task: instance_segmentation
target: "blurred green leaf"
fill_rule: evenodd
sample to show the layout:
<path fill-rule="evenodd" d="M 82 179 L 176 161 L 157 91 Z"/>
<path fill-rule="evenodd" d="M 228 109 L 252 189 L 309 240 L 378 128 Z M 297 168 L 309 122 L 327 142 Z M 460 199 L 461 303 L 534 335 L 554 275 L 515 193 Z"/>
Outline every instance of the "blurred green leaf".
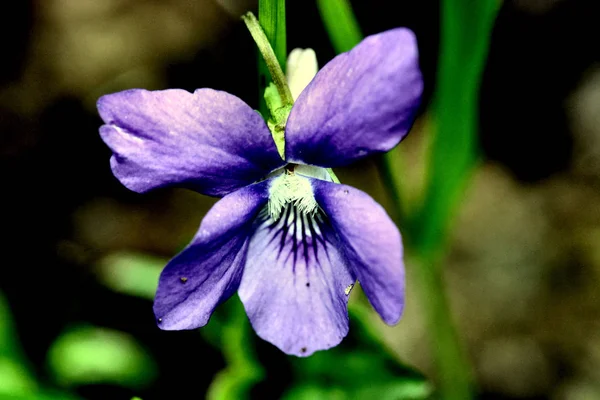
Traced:
<path fill-rule="evenodd" d="M 32 394 L 36 392 L 38 388 L 37 384 L 30 375 L 29 372 L 25 367 L 14 360 L 6 357 L 0 357 L 0 395 L 9 394 Z"/>
<path fill-rule="evenodd" d="M 245 399 L 250 397 L 250 389 L 264 378 L 264 370 L 255 355 L 252 343 L 252 331 L 241 302 L 236 295 L 217 309 L 208 325 L 201 329 L 201 333 L 214 345 L 222 350 L 228 366 L 216 375 L 208 390 L 207 399 L 212 400 Z"/>
<path fill-rule="evenodd" d="M 63 392 L 48 390 L 44 391 L 27 394 L 15 393 L 0 393 L 0 399 L 5 400 L 78 400 L 79 398 L 70 394 Z"/>
<path fill-rule="evenodd" d="M 8 304 L 0 293 L 0 394 L 24 394 L 36 392 L 38 386 L 33 377 L 28 367 L 28 363 L 22 353 L 18 343 L 17 334 L 13 324 L 12 316 Z"/>
<path fill-rule="evenodd" d="M 222 350 L 228 366 L 216 376 L 209 389 L 208 399 L 217 399 L 246 398 L 251 387 L 263 378 L 264 372 L 260 364 L 254 357 L 253 350 L 248 344 L 251 340 L 252 332 L 239 298 L 235 297 L 217 308 L 208 325 L 202 328 L 200 332 L 205 339 L 214 346 Z M 115 252 L 104 258 L 98 265 L 98 273 L 100 281 L 115 291 L 148 299 L 153 299 L 155 292 L 160 273 L 167 261 L 163 259 L 141 253 L 125 252 Z M 84 347 L 82 353 L 87 352 Z M 77 380 L 87 379 L 83 377 Z"/>
<path fill-rule="evenodd" d="M 423 377 L 405 367 L 399 368 L 382 357 L 375 351 L 362 351 L 357 350 L 334 350 L 318 353 L 304 360 L 294 363 L 296 372 L 296 385 L 285 394 L 284 399 L 372 399 L 389 400 L 409 399 L 420 400 L 430 398 L 434 389 Z"/>
<path fill-rule="evenodd" d="M 3 296 L 0 294 L 0 354 L 4 354 L 9 353 L 14 349 L 14 337 L 13 339 L 14 332 L 12 324 L 12 319 L 9 308 L 5 301 Z"/>
<path fill-rule="evenodd" d="M 148 299 L 153 299 L 158 284 L 158 280 L 161 272 L 168 260 L 141 253 L 123 251 L 112 253 L 101 260 L 97 268 L 99 281 L 113 290 L 122 293 Z"/>
<path fill-rule="evenodd" d="M 30 372 L 27 361 L 21 353 L 13 323 L 9 307 L 0 293 L 0 399 L 13 400 L 64 400 L 77 399 L 66 392 L 56 392 L 41 387 Z"/>
<path fill-rule="evenodd" d="M 344 400 L 348 398 L 346 392 L 338 387 L 330 387 L 313 384 L 303 384 L 296 386 L 289 391 L 283 396 L 283 400 L 318 400 L 322 399 L 333 400 Z"/>
<path fill-rule="evenodd" d="M 397 400 L 418 400 L 431 398 L 431 389 L 427 386 L 421 383 L 401 382 L 390 382 L 382 384 L 373 384 L 358 388 L 354 386 L 350 387 L 332 386 L 328 384 L 322 385 L 310 384 L 297 386 L 290 390 L 283 398 L 285 400 L 346 400 L 358 399 Z"/>
<path fill-rule="evenodd" d="M 383 384 L 370 386 L 368 385 L 351 394 L 351 398 L 360 399 L 398 400 L 402 399 L 409 400 L 415 400 L 428 399 L 432 398 L 433 391 L 431 385 L 423 381 L 401 380 L 394 380 Z"/>
<path fill-rule="evenodd" d="M 16 332 L 13 323 L 12 317 L 9 306 L 2 295 L 0 293 L 0 355 L 20 360 L 22 359 L 22 355 L 20 353 L 19 347 L 17 343 Z"/>
<path fill-rule="evenodd" d="M 318 381 L 336 383 L 341 386 L 354 388 L 367 387 L 376 384 L 388 384 L 392 382 L 408 382 L 412 385 L 429 386 L 425 379 L 419 374 L 405 366 L 398 365 L 389 357 L 375 349 L 362 350 L 364 346 L 357 346 L 351 349 L 343 348 L 319 352 L 308 358 L 296 360 L 294 364 L 298 376 L 309 381 Z"/>
<path fill-rule="evenodd" d="M 49 369 L 59 384 L 67 386 L 74 386 L 93 383 L 112 383 L 134 388 L 143 387 L 152 381 L 156 374 L 156 366 L 154 361 L 136 341 L 133 337 L 125 333 L 104 328 L 82 326 L 70 329 L 61 335 L 52 345 L 49 351 L 48 360 Z"/>
<path fill-rule="evenodd" d="M 316 352 L 312 357 L 292 359 L 297 384 L 283 397 L 290 400 L 307 399 L 361 399 L 365 398 L 382 399 L 426 399 L 431 396 L 433 389 L 431 385 L 421 374 L 398 362 L 389 352 L 383 351 L 381 344 L 365 318 L 363 307 L 355 304 L 351 310 L 351 338 L 348 338 L 337 347 L 326 351 Z"/>

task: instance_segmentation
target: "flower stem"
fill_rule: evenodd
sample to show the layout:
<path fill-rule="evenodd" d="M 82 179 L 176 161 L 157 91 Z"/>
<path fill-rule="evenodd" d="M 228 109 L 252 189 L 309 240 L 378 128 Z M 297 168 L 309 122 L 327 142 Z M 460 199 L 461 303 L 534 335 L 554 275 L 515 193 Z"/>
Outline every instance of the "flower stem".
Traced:
<path fill-rule="evenodd" d="M 427 255 L 423 257 L 416 256 L 413 271 L 421 286 L 420 299 L 426 318 L 426 330 L 430 333 L 431 351 L 437 366 L 437 379 L 440 398 L 446 400 L 465 400 L 473 397 L 473 388 L 472 369 L 463 348 L 449 308 L 443 276 L 442 261 L 444 255 L 440 252 L 438 256 Z"/>
<path fill-rule="evenodd" d="M 337 53 L 349 51 L 362 40 L 363 36 L 350 4 L 349 0 L 317 0 L 317 5 L 329 37 Z"/>
<path fill-rule="evenodd" d="M 400 226 L 406 222 L 407 209 L 406 206 L 406 198 L 403 197 L 402 192 L 402 184 L 399 175 L 397 171 L 399 162 L 398 158 L 400 158 L 399 149 L 396 148 L 387 153 L 379 155 L 376 159 L 377 168 L 382 179 L 389 198 L 392 203 L 393 213 L 392 217 L 395 223 Z"/>
<path fill-rule="evenodd" d="M 285 72 L 286 69 L 287 55 L 286 15 L 285 0 L 259 0 L 258 13 L 258 20 L 270 44 L 282 70 Z"/>
<path fill-rule="evenodd" d="M 268 39 L 255 16 L 251 12 L 247 12 L 242 18 L 251 34 L 261 53 L 280 97 L 282 106 L 291 106 L 293 103 L 293 99 L 284 74 L 277 57 Z"/>
<path fill-rule="evenodd" d="M 428 330 L 432 332 L 434 356 L 438 363 L 440 390 L 443 399 L 464 399 L 472 396 L 473 386 L 472 373 L 465 355 L 460 347 L 456 331 L 452 329 L 453 323 L 445 295 L 441 260 L 446 248 L 452 220 L 478 159 L 477 131 L 479 84 L 486 59 L 490 36 L 499 3 L 495 0 L 482 0 L 473 3 L 469 0 L 442 0 L 441 5 L 441 22 L 440 55 L 438 63 L 438 77 L 434 99 L 434 116 L 437 121 L 428 166 L 428 179 L 421 208 L 411 221 L 413 249 L 419 257 L 415 270 L 416 275 L 427 290 L 422 295 L 428 322 Z"/>
<path fill-rule="evenodd" d="M 286 17 L 285 0 L 259 0 L 258 5 L 258 19 L 281 67 L 285 74 L 286 68 L 287 56 Z M 265 97 L 265 91 L 272 81 L 269 70 L 262 55 L 258 59 L 259 89 L 259 110 L 264 117 L 268 120 L 268 114 L 271 110 Z"/>

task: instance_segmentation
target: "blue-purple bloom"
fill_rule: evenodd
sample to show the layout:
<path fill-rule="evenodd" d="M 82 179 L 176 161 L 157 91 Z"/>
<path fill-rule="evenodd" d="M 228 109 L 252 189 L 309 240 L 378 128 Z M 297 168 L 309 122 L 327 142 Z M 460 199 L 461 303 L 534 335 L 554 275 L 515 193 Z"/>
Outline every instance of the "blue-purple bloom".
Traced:
<path fill-rule="evenodd" d="M 101 137 L 112 150 L 111 166 L 115 176 L 128 188 L 139 193 L 165 186 L 179 186 L 221 198 L 206 215 L 192 242 L 165 267 L 160 278 L 153 308 L 160 328 L 167 330 L 192 329 L 206 325 L 215 307 L 237 290 L 256 333 L 288 354 L 303 356 L 337 345 L 348 332 L 347 298 L 357 278 L 373 307 L 387 324 L 397 324 L 404 307 L 404 277 L 403 250 L 399 232 L 382 207 L 362 191 L 334 182 L 327 168 L 340 167 L 373 154 L 390 150 L 406 136 L 413 122 L 423 89 L 415 37 L 409 29 L 400 28 L 367 37 L 350 52 L 339 55 L 321 69 L 299 96 L 292 109 L 285 128 L 285 161 L 280 157 L 268 127 L 260 115 L 234 95 L 210 89 L 149 91 L 136 89 L 103 96 L 98 100 L 98 110 L 105 123 L 100 129 Z"/>

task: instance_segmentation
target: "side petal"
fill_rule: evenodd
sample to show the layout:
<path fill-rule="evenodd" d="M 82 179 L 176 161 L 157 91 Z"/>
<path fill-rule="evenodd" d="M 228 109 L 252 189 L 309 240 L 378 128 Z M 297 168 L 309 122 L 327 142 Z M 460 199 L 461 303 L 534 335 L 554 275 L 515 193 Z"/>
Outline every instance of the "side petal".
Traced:
<path fill-rule="evenodd" d="M 340 54 L 320 70 L 312 81 L 300 95 L 292 109 L 286 127 L 286 161 L 326 167 L 336 167 L 346 165 L 373 153 L 389 151 L 405 137 L 412 125 L 419 105 L 423 87 L 422 75 L 419 68 L 417 43 L 413 32 L 405 28 L 398 28 L 368 37 L 347 53 Z"/>
<path fill-rule="evenodd" d="M 186 187 L 208 195 L 221 196 L 258 180 L 283 164 L 267 127 L 261 116 L 238 98 L 227 93 L 210 89 L 199 89 L 192 93 L 178 89 L 155 91 L 134 89 L 103 96 L 98 101 L 97 105 L 100 115 L 105 123 L 100 129 L 101 137 L 113 152 L 111 164 L 114 175 L 128 188 L 137 192 L 144 192 L 155 188 L 174 185 Z"/>
<path fill-rule="evenodd" d="M 277 221 L 273 221 L 264 210 L 260 216 L 249 244 L 247 260 L 239 290 L 239 294 L 254 329 L 261 338 L 272 343 L 286 353 L 298 356 L 308 356 L 316 351 L 330 348 L 338 344 L 348 333 L 347 295 L 345 290 L 356 281 L 339 252 L 335 235 L 323 215 L 318 214 L 313 217 L 301 214 L 296 208 L 289 205 Z"/>
<path fill-rule="evenodd" d="M 203 219 L 199 230 L 193 240 L 182 252 L 169 262 L 161 274 L 154 302 L 154 312 L 160 328 L 167 330 L 192 329 L 205 325 L 216 306 L 231 296 L 238 288 L 246 256 L 247 243 L 254 219 L 267 200 L 268 196 L 267 189 L 269 182 L 265 181 L 241 189 L 226 196 L 215 204 Z"/>
<path fill-rule="evenodd" d="M 383 208 L 365 193 L 349 186 L 314 180 L 313 185 L 315 198 L 329 218 L 342 244 L 342 251 L 353 269 L 366 295 L 373 306 L 387 324 L 396 324 L 403 313 L 405 284 L 402 241 L 398 230 Z"/>

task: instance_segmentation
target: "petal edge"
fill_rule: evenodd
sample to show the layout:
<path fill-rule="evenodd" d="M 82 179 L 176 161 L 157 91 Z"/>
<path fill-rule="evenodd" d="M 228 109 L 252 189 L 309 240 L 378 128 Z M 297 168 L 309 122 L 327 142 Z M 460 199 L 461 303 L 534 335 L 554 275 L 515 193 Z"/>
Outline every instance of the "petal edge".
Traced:
<path fill-rule="evenodd" d="M 209 210 L 192 242 L 180 253 L 170 261 L 161 274 L 153 308 L 160 328 L 167 330 L 192 329 L 205 325 L 216 306 L 231 296 L 238 288 L 246 256 L 248 238 L 254 218 L 267 199 L 268 180 L 241 189 L 226 196 L 220 200 Z"/>
<path fill-rule="evenodd" d="M 322 68 L 300 95 L 292 109 L 286 127 L 286 161 L 325 167 L 336 167 L 345 165 L 374 153 L 388 151 L 399 143 L 407 134 L 411 127 L 420 102 L 423 86 L 422 76 L 419 67 L 417 42 L 413 32 L 405 28 L 398 28 L 367 37 L 349 52 L 340 54 Z"/>
<path fill-rule="evenodd" d="M 405 296 L 405 281 L 402 240 L 399 231 L 382 207 L 364 192 L 346 185 L 314 180 L 313 185 L 315 192 L 315 198 L 328 216 L 343 245 L 342 251 L 351 265 L 367 297 L 374 308 L 388 325 L 395 325 L 400 319 L 404 308 Z"/>
<path fill-rule="evenodd" d="M 100 97 L 97 104 L 99 113 L 105 123 L 100 129 L 100 135 L 113 152 L 111 167 L 115 176 L 128 188 L 139 193 L 165 186 L 183 186 L 211 196 L 221 196 L 258 180 L 283 164 L 268 129 L 261 116 L 238 98 L 227 93 L 210 89 L 199 89 L 192 93 L 179 89 L 152 91 L 133 89 Z"/>
<path fill-rule="evenodd" d="M 289 207 L 277 222 L 265 218 L 259 220 L 249 245 L 247 262 L 238 293 L 254 329 L 259 337 L 273 344 L 286 353 L 302 357 L 309 356 L 315 352 L 336 346 L 347 334 L 349 326 L 347 307 L 348 296 L 344 290 L 356 281 L 354 276 L 337 250 L 336 239 L 327 221 L 319 218 L 309 221 L 308 216 L 300 217 Z"/>

